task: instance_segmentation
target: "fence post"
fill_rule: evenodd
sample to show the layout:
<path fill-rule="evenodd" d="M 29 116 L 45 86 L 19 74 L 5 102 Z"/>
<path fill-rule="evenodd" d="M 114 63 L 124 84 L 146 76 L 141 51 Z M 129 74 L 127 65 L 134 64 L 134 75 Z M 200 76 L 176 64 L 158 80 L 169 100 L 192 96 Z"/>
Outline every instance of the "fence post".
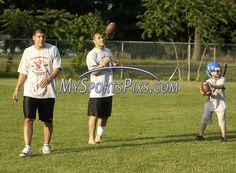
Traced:
<path fill-rule="evenodd" d="M 123 77 L 123 68 L 121 68 L 120 78 L 122 81 Z M 119 65 L 122 67 L 123 65 L 124 64 Z"/>
<path fill-rule="evenodd" d="M 214 46 L 213 51 L 213 56 L 215 62 L 216 60 L 216 46 Z"/>
<path fill-rule="evenodd" d="M 191 77 L 190 75 L 191 71 L 191 62 L 190 64 L 191 56 L 191 45 L 189 40 L 188 45 L 187 55 L 188 67 L 187 80 L 188 81 L 190 81 Z"/>
<path fill-rule="evenodd" d="M 121 51 L 123 57 L 124 47 L 124 42 L 122 40 L 121 47 Z"/>

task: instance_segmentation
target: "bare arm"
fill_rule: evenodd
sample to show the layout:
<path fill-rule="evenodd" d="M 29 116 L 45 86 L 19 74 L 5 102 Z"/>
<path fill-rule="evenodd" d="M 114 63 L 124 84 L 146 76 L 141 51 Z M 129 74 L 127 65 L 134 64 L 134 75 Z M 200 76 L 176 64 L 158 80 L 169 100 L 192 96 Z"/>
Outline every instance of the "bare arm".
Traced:
<path fill-rule="evenodd" d="M 224 85 L 214 85 L 210 84 L 211 87 L 217 89 L 225 89 Z"/>
<path fill-rule="evenodd" d="M 95 67 L 95 69 L 101 68 L 104 67 L 109 63 L 110 63 L 111 60 L 110 57 L 106 56 L 108 57 L 103 58 L 103 62 Z M 100 72 L 99 70 L 97 71 L 95 71 L 90 74 L 97 76 Z"/>
<path fill-rule="evenodd" d="M 12 98 L 16 103 L 18 101 L 19 95 L 19 91 L 20 89 L 23 85 L 27 77 L 25 74 L 19 73 L 18 81 L 16 87 L 12 96 Z"/>
<path fill-rule="evenodd" d="M 50 76 L 49 76 L 42 80 L 41 81 L 39 85 L 40 85 L 40 87 L 44 88 L 48 86 L 52 80 L 58 76 L 61 71 L 61 68 L 57 68 L 53 70 Z"/>

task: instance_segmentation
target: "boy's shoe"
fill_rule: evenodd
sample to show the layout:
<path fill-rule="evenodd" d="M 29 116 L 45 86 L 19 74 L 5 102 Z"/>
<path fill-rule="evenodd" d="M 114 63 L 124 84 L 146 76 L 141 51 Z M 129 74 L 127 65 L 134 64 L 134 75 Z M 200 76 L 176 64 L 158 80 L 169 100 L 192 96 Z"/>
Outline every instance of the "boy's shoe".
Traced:
<path fill-rule="evenodd" d="M 32 151 L 31 147 L 27 146 L 22 150 L 22 151 L 19 156 L 22 157 L 31 157 L 32 153 Z"/>
<path fill-rule="evenodd" d="M 229 140 L 225 137 L 221 137 L 221 142 L 225 142 Z"/>
<path fill-rule="evenodd" d="M 51 146 L 47 144 L 44 144 L 41 149 L 44 154 L 50 154 L 52 151 Z"/>
<path fill-rule="evenodd" d="M 196 135 L 196 140 L 204 140 L 204 137 L 202 135 L 198 135 L 197 137 Z"/>

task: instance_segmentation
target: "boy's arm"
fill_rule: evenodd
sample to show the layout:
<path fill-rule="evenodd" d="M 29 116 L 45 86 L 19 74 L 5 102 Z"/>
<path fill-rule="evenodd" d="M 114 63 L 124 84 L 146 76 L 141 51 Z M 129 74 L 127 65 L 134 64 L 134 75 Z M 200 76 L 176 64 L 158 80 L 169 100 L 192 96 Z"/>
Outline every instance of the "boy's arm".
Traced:
<path fill-rule="evenodd" d="M 225 89 L 224 85 L 214 85 L 210 84 L 211 87 L 215 89 Z"/>

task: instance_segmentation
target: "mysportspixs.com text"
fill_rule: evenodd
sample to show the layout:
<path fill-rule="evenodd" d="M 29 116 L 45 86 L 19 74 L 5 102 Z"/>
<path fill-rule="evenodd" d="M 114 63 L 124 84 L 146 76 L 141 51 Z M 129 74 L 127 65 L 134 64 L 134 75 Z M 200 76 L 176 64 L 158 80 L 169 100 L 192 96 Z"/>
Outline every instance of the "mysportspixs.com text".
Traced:
<path fill-rule="evenodd" d="M 152 85 L 147 82 L 135 82 L 130 78 L 125 78 L 124 80 L 116 82 L 110 82 L 112 83 L 106 82 L 105 83 L 99 82 L 98 83 L 90 82 L 87 78 L 83 78 L 82 80 L 73 81 L 71 78 L 67 80 L 66 81 L 63 77 L 60 81 L 59 93 L 66 93 L 85 94 L 86 92 L 90 93 L 93 89 L 96 93 L 109 93 L 120 94 L 124 93 L 124 94 L 129 91 L 133 93 L 134 94 L 153 94 L 151 93 L 158 94 L 177 94 L 178 92 L 178 86 L 179 86 L 177 82 L 173 83 L 174 82 L 165 82 L 157 81 L 153 84 L 152 82 Z"/>

